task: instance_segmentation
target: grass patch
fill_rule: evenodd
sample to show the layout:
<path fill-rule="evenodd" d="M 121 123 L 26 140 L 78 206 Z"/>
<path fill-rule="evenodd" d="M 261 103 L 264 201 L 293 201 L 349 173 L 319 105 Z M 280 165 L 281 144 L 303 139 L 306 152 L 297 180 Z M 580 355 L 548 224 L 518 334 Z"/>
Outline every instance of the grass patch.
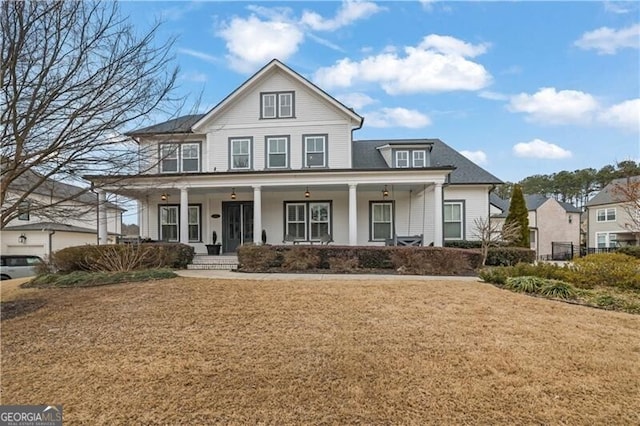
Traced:
<path fill-rule="evenodd" d="M 144 270 L 125 272 L 92 272 L 78 271 L 66 274 L 46 274 L 38 276 L 32 280 L 21 285 L 22 288 L 57 288 L 80 287 L 89 287 L 116 284 L 128 282 L 142 282 L 146 281 L 173 278 L 177 276 L 173 271 L 165 269 L 149 269 Z"/>

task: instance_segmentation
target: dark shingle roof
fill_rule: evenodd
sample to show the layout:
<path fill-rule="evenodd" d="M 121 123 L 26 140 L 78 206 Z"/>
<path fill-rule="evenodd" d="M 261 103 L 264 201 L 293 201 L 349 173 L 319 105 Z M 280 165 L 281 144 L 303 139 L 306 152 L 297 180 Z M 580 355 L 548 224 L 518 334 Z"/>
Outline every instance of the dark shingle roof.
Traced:
<path fill-rule="evenodd" d="M 524 196 L 526 205 L 528 211 L 532 211 L 536 210 L 543 204 L 551 198 L 541 194 L 531 194 Z M 581 209 L 569 203 L 563 202 L 557 201 L 564 209 L 568 213 L 582 213 Z M 505 200 L 500 199 L 505 203 L 503 209 L 495 204 L 495 205 L 503 210 L 503 212 L 499 214 L 494 215 L 494 217 L 505 217 L 507 216 L 510 204 L 510 200 Z M 490 198 L 491 202 L 494 199 Z"/>
<path fill-rule="evenodd" d="M 489 200 L 490 204 L 491 204 L 503 211 L 503 212 L 508 210 L 509 206 L 509 201 L 503 199 L 493 192 L 492 191 L 489 195 Z"/>
<path fill-rule="evenodd" d="M 454 149 L 438 139 L 403 139 L 395 140 L 357 140 L 353 141 L 353 169 L 390 169 L 377 148 L 384 145 L 413 144 L 432 144 L 431 159 L 431 167 L 453 166 L 457 168 L 450 174 L 450 183 L 455 184 L 501 184 L 502 181 L 465 157 Z"/>
<path fill-rule="evenodd" d="M 191 127 L 205 115 L 203 114 L 194 114 L 192 115 L 186 115 L 160 123 L 126 133 L 129 136 L 154 134 L 187 133 L 192 133 Z"/>
<path fill-rule="evenodd" d="M 614 180 L 607 185 L 597 194 L 590 200 L 586 204 L 587 207 L 599 205 L 609 204 L 621 202 L 616 200 L 616 197 L 613 190 L 617 185 L 625 185 L 627 181 L 627 178 L 620 178 Z M 631 182 L 640 182 L 640 176 L 633 176 L 629 178 Z"/>

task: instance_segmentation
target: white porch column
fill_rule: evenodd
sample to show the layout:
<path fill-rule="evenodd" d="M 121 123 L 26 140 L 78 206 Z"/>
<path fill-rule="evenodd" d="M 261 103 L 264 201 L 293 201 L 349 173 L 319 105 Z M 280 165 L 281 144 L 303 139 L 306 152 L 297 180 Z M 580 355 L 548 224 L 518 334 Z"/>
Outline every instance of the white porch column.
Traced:
<path fill-rule="evenodd" d="M 254 226 L 254 243 L 257 245 L 261 244 L 262 240 L 261 236 L 262 232 L 262 217 L 261 204 L 262 206 L 261 197 L 261 186 L 253 186 L 254 192 L 254 204 L 253 208 L 254 214 L 253 222 Z"/>
<path fill-rule="evenodd" d="M 443 195 L 441 183 L 436 183 L 434 187 L 434 246 L 439 247 L 443 247 L 443 204 L 442 195 Z"/>
<path fill-rule="evenodd" d="M 353 246 L 357 245 L 357 184 L 349 184 L 349 245 Z"/>
<path fill-rule="evenodd" d="M 98 245 L 106 245 L 108 241 L 108 236 L 106 200 L 106 193 L 102 190 L 97 190 L 98 196 Z"/>
<path fill-rule="evenodd" d="M 180 243 L 187 244 L 189 243 L 189 230 L 188 207 L 188 188 L 181 188 L 180 193 Z"/>

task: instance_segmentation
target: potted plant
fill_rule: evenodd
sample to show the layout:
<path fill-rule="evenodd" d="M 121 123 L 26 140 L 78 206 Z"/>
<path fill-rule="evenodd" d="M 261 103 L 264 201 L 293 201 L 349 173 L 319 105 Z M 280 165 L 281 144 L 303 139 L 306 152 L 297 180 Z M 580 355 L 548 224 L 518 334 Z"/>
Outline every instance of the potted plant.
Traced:
<path fill-rule="evenodd" d="M 217 232 L 214 230 L 212 233 L 212 244 L 206 244 L 207 251 L 208 255 L 220 255 L 221 249 L 221 244 L 217 242 Z"/>

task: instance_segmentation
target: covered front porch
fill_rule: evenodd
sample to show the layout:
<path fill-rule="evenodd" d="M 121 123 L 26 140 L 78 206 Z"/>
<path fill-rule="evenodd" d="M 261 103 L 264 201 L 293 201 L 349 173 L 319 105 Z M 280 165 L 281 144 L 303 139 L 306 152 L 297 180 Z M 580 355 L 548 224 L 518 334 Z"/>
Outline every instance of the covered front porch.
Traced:
<path fill-rule="evenodd" d="M 399 235 L 422 235 L 422 245 L 443 246 L 443 190 L 450 168 L 445 169 L 380 172 L 363 172 L 315 171 L 292 173 L 226 173 L 197 176 L 156 177 L 152 188 L 147 176 L 139 176 L 127 183 L 126 187 L 114 188 L 119 193 L 138 200 L 138 217 L 141 237 L 161 241 L 173 241 L 192 245 L 198 254 L 207 253 L 206 245 L 221 244 L 221 253 L 234 253 L 240 245 L 251 243 L 283 244 L 288 243 L 311 244 L 329 240 L 338 245 L 384 245 L 387 240 Z"/>

